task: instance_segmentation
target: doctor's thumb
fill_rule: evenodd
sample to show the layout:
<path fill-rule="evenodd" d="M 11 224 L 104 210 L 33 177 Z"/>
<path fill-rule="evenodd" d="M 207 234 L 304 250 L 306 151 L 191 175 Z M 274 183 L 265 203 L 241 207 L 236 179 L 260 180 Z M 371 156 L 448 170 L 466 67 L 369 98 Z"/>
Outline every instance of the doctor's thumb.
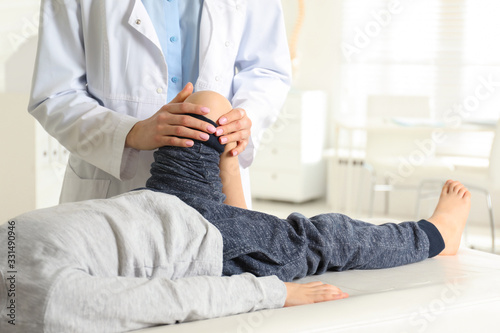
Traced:
<path fill-rule="evenodd" d="M 185 101 L 193 92 L 193 90 L 194 88 L 192 83 L 190 82 L 189 81 L 186 85 L 176 96 L 170 103 L 181 103 Z"/>

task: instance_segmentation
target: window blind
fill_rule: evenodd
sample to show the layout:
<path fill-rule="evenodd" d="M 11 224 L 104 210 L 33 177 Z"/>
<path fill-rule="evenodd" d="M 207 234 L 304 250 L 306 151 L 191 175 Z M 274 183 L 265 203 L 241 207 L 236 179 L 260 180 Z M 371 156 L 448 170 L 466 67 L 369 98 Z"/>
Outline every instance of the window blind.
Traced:
<path fill-rule="evenodd" d="M 470 110 L 467 114 L 467 119 L 498 119 L 500 106 L 500 43 L 498 36 L 500 29 L 500 0 L 343 0 L 342 41 L 340 48 L 342 55 L 342 95 L 341 108 L 342 116 L 366 117 L 368 95 L 429 96 L 429 109 L 413 116 L 429 116 L 440 119 L 463 108 Z"/>

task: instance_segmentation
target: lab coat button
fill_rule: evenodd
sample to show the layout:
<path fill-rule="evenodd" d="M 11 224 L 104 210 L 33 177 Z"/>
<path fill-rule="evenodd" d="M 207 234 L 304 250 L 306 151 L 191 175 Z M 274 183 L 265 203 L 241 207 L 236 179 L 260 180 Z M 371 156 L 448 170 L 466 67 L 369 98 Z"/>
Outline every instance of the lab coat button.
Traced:
<path fill-rule="evenodd" d="M 159 88 L 156 90 L 158 94 L 161 94 L 163 91 L 163 89 L 161 88 Z"/>
<path fill-rule="evenodd" d="M 221 80 L 220 76 L 216 76 L 215 79 L 215 81 L 220 81 Z"/>
<path fill-rule="evenodd" d="M 138 25 L 142 24 L 141 23 L 141 20 L 139 19 L 138 19 L 134 22 Z"/>
<path fill-rule="evenodd" d="M 225 44 L 226 47 L 228 47 L 232 44 L 231 43 L 230 41 L 226 41 Z"/>

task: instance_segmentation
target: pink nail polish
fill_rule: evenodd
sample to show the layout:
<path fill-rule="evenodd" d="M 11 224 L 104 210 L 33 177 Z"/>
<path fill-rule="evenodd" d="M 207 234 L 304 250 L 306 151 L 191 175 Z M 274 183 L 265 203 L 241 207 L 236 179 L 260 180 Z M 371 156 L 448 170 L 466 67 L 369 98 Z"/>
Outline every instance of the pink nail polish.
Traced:
<path fill-rule="evenodd" d="M 194 142 L 192 141 L 187 141 L 186 144 L 189 148 L 190 147 L 194 145 Z"/>
<path fill-rule="evenodd" d="M 202 133 L 201 132 L 200 137 L 202 140 L 207 140 L 209 139 L 209 135 L 206 133 Z"/>
<path fill-rule="evenodd" d="M 219 120 L 219 124 L 221 124 L 222 125 L 227 123 L 227 118 L 224 117 Z"/>
<path fill-rule="evenodd" d="M 216 134 L 218 136 L 219 136 L 223 134 L 223 130 L 221 129 L 217 129 Z"/>
<path fill-rule="evenodd" d="M 227 138 L 221 138 L 220 140 L 221 144 L 226 144 L 228 140 Z"/>
<path fill-rule="evenodd" d="M 201 109 L 200 109 L 202 113 L 207 114 L 210 112 L 210 109 L 206 107 L 201 107 Z"/>
<path fill-rule="evenodd" d="M 207 128 L 207 129 L 210 133 L 214 133 L 216 132 L 216 128 L 212 125 L 208 125 Z"/>

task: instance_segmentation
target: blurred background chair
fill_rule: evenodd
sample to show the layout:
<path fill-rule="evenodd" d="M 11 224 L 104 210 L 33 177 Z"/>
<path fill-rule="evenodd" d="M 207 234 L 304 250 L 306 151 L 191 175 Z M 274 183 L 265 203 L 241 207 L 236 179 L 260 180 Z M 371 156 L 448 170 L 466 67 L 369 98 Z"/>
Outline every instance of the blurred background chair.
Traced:
<path fill-rule="evenodd" d="M 418 147 L 415 142 L 423 142 L 429 138 L 432 130 L 431 128 L 419 127 L 406 125 L 390 126 L 396 119 L 419 119 L 423 122 L 431 122 L 430 101 L 430 96 L 369 95 L 367 99 L 367 121 L 365 155 L 363 166 L 369 173 L 369 205 L 368 212 L 369 216 L 373 216 L 376 192 L 384 192 L 384 214 L 388 215 L 390 204 L 390 192 L 398 190 L 418 190 L 418 183 L 410 185 L 408 180 L 415 176 L 415 170 L 401 170 L 410 168 L 404 164 Z M 378 127 L 374 124 L 382 119 L 385 124 Z M 360 189 L 358 193 L 362 193 L 363 182 L 360 182 Z M 360 199 L 357 205 L 361 205 Z"/>

